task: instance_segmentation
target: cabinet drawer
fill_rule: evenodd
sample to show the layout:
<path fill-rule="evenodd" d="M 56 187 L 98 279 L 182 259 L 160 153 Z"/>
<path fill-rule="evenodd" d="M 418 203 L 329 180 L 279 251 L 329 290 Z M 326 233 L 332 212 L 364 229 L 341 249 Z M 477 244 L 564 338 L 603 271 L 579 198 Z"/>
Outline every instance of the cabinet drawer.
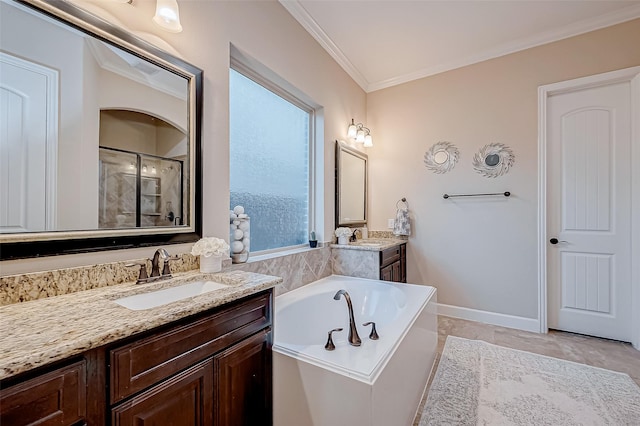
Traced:
<path fill-rule="evenodd" d="M 382 268 L 400 259 L 400 246 L 395 246 L 397 247 L 392 247 L 388 249 L 383 250 L 380 255 L 381 256 L 380 263 L 380 267 Z"/>
<path fill-rule="evenodd" d="M 86 414 L 86 373 L 85 360 L 37 377 L 1 391 L 0 396 L 0 425 L 55 424 L 63 425 L 75 423 L 83 419 Z"/>
<path fill-rule="evenodd" d="M 113 404 L 221 350 L 270 325 L 271 321 L 271 291 L 240 303 L 187 323 L 136 341 L 127 345 L 109 351 L 110 367 L 110 400 Z"/>

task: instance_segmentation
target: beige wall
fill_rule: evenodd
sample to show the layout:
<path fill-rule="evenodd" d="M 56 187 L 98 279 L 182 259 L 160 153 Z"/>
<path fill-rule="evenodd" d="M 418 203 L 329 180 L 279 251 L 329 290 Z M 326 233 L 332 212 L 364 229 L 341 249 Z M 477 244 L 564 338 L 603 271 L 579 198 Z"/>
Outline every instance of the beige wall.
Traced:
<path fill-rule="evenodd" d="M 178 34 L 171 34 L 160 29 L 151 20 L 155 10 L 155 1 L 137 0 L 130 5 L 113 2 L 99 2 L 101 6 L 132 30 L 154 34 L 167 41 L 189 62 L 204 70 L 203 151 L 204 174 L 203 225 L 205 235 L 228 238 L 229 182 L 229 161 L 228 73 L 231 44 L 260 62 L 301 91 L 323 108 L 318 125 L 324 136 L 318 141 L 322 180 L 318 184 L 320 212 L 318 226 L 319 238 L 330 239 L 333 231 L 334 187 L 333 178 L 334 156 L 334 140 L 346 137 L 346 125 L 353 116 L 358 122 L 364 119 L 366 112 L 366 94 L 289 14 L 276 0 L 260 1 L 180 1 L 180 16 L 184 31 Z M 152 254 L 154 249 L 145 249 L 105 253 L 55 257 L 55 259 L 36 259 L 1 262 L 0 275 L 16 273 L 134 258 Z M 168 247 L 171 253 L 190 250 L 190 245 Z"/>
<path fill-rule="evenodd" d="M 370 229 L 384 229 L 388 218 L 394 217 L 396 200 L 406 196 L 415 221 L 408 254 L 408 282 L 437 285 L 439 303 L 531 318 L 537 318 L 537 88 L 541 85 L 633 66 L 640 65 L 640 20 L 633 21 L 372 93 L 367 96 L 367 124 L 371 127 L 375 146 L 368 150 L 370 162 Z M 485 178 L 474 172 L 471 163 L 474 153 L 486 144 L 500 142 L 509 145 L 515 154 L 515 165 L 507 175 L 493 179 Z M 450 173 L 438 175 L 427 170 L 422 162 L 424 154 L 430 146 L 439 141 L 451 141 L 461 150 L 460 161 Z M 502 192 L 507 190 L 513 193 L 511 198 L 442 199 L 444 193 Z"/>

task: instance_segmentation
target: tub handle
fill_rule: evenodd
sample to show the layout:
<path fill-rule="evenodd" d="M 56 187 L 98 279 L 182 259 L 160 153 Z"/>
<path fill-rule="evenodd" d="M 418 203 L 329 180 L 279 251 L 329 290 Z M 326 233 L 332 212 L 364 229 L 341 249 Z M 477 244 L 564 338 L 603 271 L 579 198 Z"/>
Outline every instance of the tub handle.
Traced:
<path fill-rule="evenodd" d="M 325 349 L 329 351 L 333 351 L 335 348 L 334 341 L 333 343 L 332 337 L 332 333 L 335 332 L 339 332 L 343 330 L 343 328 L 337 328 L 330 330 L 328 333 L 328 338 L 327 342 L 325 346 Z"/>
<path fill-rule="evenodd" d="M 379 335 L 377 333 L 376 329 L 375 322 L 367 322 L 362 325 L 365 326 L 372 325 L 371 334 L 370 332 L 369 338 L 372 340 L 377 340 L 379 339 Z"/>

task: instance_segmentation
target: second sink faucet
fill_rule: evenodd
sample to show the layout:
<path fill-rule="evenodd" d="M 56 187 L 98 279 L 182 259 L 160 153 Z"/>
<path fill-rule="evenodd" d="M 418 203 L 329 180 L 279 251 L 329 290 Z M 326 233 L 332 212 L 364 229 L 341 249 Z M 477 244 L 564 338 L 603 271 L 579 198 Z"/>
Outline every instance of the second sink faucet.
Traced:
<path fill-rule="evenodd" d="M 349 316 L 349 330 L 348 339 L 350 344 L 354 346 L 361 346 L 361 340 L 358 334 L 354 317 L 352 302 L 350 296 L 346 290 L 340 289 L 334 296 L 334 300 L 339 300 L 341 295 L 344 295 L 347 304 Z"/>

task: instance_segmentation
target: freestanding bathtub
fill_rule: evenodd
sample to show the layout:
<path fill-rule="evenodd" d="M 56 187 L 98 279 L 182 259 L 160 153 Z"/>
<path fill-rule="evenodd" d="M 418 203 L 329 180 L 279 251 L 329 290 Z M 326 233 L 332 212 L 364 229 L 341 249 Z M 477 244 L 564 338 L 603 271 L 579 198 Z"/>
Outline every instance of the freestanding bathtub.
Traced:
<path fill-rule="evenodd" d="M 276 426 L 336 425 L 399 426 L 412 424 L 436 356 L 437 344 L 436 289 L 431 287 L 333 275 L 277 297 L 275 301 L 275 336 L 273 348 L 274 422 Z M 334 300 L 335 293 L 342 288 L 351 295 L 355 319 L 362 344 L 359 348 L 348 344 L 349 318 L 345 299 Z M 333 334 L 335 350 L 329 352 L 324 348 L 328 331 L 340 327 L 344 330 Z M 380 338 L 374 341 L 369 338 L 370 327 L 361 324 L 374 320 Z"/>

